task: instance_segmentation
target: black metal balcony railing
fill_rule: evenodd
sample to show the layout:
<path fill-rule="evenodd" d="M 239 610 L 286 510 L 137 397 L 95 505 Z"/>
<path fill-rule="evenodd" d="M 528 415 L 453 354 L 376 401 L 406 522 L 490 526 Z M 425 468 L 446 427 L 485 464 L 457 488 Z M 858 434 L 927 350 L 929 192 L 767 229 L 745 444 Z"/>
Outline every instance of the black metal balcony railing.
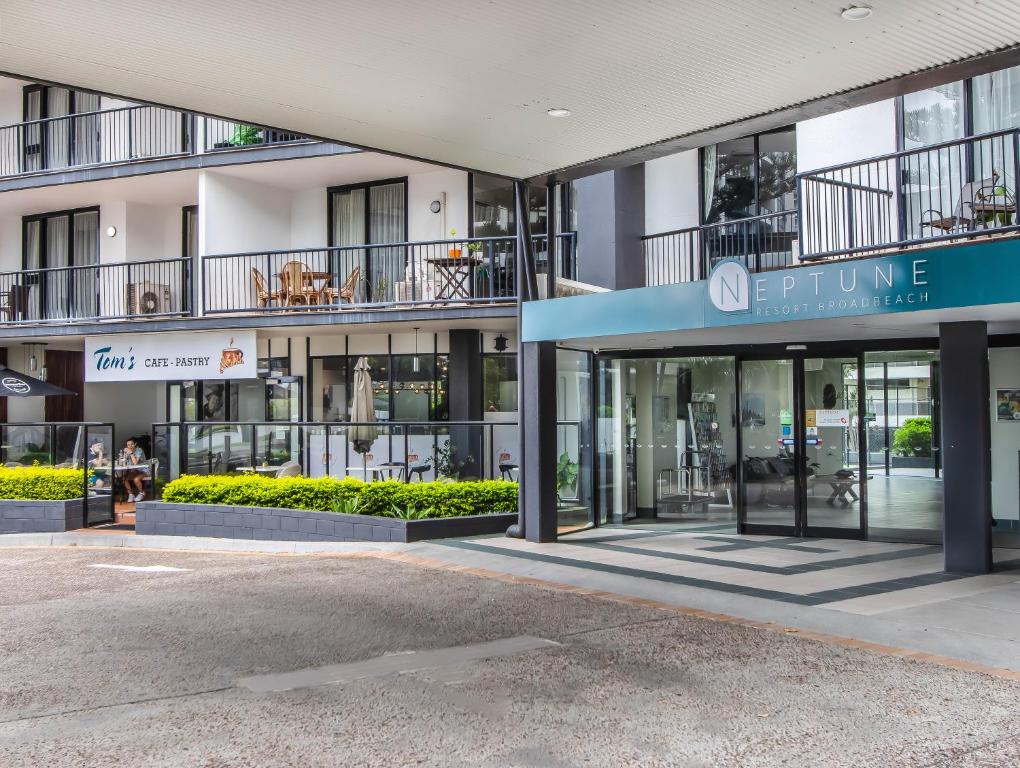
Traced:
<path fill-rule="evenodd" d="M 154 106 L 137 106 L 70 115 L 20 123 L 0 128 L 0 177 L 5 177 L 56 170 L 157 158 L 187 154 L 193 152 L 190 116 L 183 112 Z"/>
<path fill-rule="evenodd" d="M 308 137 L 301 134 L 276 130 L 255 125 L 235 122 L 214 118 L 204 118 L 204 151 L 213 151 L 311 141 Z"/>
<path fill-rule="evenodd" d="M 301 476 L 312 477 L 352 475 L 361 479 L 402 479 L 406 481 L 432 480 L 441 475 L 485 479 L 517 479 L 518 455 L 518 432 L 517 423 L 475 422 L 387 422 L 364 424 L 345 422 L 178 422 L 153 424 L 152 455 L 158 462 L 158 486 L 183 474 L 217 474 L 253 472 L 271 475 L 286 464 L 297 464 Z M 354 429 L 371 428 L 377 437 L 367 441 L 359 438 L 359 447 L 368 447 L 366 452 L 355 451 Z"/>
<path fill-rule="evenodd" d="M 39 269 L 0 273 L 0 322 L 9 323 L 114 319 L 185 315 L 191 312 L 191 266 L 189 258 Z"/>
<path fill-rule="evenodd" d="M 376 307 L 391 305 L 482 304 L 514 301 L 516 294 L 516 239 L 511 237 L 482 238 L 342 246 L 325 248 L 258 252 L 206 256 L 202 261 L 203 307 L 206 314 L 249 312 L 319 310 L 353 305 Z M 573 232 L 559 237 L 554 260 L 568 270 L 576 270 Z M 548 259 L 545 237 L 535 239 L 541 258 Z"/>
<path fill-rule="evenodd" d="M 797 211 L 787 211 L 731 221 L 693 227 L 642 237 L 646 285 L 657 285 L 698 281 L 706 278 L 715 264 L 726 259 L 735 259 L 744 263 L 751 272 L 759 272 L 783 268 L 795 263 L 797 256 L 798 222 Z"/>
<path fill-rule="evenodd" d="M 802 173 L 797 176 L 801 231 L 801 260 L 829 259 L 877 253 L 899 248 L 1016 231 L 1017 180 L 1020 176 L 1017 130 L 990 133 Z"/>

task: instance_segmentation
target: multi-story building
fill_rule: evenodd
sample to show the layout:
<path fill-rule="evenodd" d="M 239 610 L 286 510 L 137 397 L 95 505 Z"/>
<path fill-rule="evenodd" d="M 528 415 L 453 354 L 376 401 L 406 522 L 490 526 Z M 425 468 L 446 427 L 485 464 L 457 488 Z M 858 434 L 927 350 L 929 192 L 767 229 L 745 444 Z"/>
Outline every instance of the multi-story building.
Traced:
<path fill-rule="evenodd" d="M 72 461 L 82 454 L 82 430 L 53 424 L 94 423 L 87 440 L 99 439 L 109 455 L 134 436 L 156 462 L 156 485 L 183 472 L 224 472 L 245 466 L 267 471 L 295 463 L 304 473 L 395 475 L 410 471 L 419 479 L 430 479 L 452 462 L 464 476 L 516 476 L 518 464 L 516 250 L 513 185 L 507 180 L 346 147 L 293 134 L 6 78 L 0 84 L 0 284 L 0 355 L 8 367 L 66 388 L 73 396 L 0 399 L 5 464 Z M 375 418 L 387 424 L 368 450 L 354 451 L 347 433 L 356 363 L 364 359 L 372 381 Z M 537 252 L 549 253 L 546 215 L 536 203 L 531 224 Z M 553 250 L 565 262 L 573 258 L 574 236 L 556 225 Z M 111 506 L 94 502 L 91 523 L 110 519 Z M 115 487 L 117 502 L 129 494 Z"/>

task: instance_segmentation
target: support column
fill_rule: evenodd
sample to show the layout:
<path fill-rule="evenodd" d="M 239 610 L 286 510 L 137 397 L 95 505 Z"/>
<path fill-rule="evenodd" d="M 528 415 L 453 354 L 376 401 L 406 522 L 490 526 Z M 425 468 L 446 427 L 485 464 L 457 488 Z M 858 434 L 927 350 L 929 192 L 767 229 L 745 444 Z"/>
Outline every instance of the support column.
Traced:
<path fill-rule="evenodd" d="M 553 542 L 557 537 L 556 466 L 556 350 L 553 342 L 529 342 L 520 345 L 521 353 L 520 375 L 523 383 L 523 398 L 520 406 L 523 453 L 521 476 L 523 481 L 524 529 L 527 540 L 537 542 Z"/>
<path fill-rule="evenodd" d="M 989 378 L 986 322 L 978 321 L 940 323 L 941 416 L 944 481 L 944 541 L 945 571 L 967 573 L 989 573 L 992 567 L 991 524 Z"/>
<path fill-rule="evenodd" d="M 481 421 L 483 417 L 482 408 L 481 332 L 473 329 L 451 329 L 449 333 L 449 413 L 450 421 Z M 461 478 L 482 477 L 484 473 L 484 431 L 482 427 L 455 426 L 450 429 L 451 444 L 457 461 L 462 463 Z"/>

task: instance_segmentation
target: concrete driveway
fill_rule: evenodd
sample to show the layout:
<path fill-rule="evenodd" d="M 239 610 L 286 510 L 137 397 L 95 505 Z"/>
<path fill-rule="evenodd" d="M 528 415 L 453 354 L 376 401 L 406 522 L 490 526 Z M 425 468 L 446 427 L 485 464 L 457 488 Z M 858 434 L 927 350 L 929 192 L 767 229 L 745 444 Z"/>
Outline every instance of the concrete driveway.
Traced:
<path fill-rule="evenodd" d="M 0 760 L 4 766 L 583 766 L 1000 766 L 1020 762 L 1020 742 L 1015 725 L 1019 682 L 734 624 L 691 617 L 649 607 L 387 560 L 361 557 L 148 552 L 125 549 L 32 548 L 0 550 L 4 588 L 0 601 Z"/>

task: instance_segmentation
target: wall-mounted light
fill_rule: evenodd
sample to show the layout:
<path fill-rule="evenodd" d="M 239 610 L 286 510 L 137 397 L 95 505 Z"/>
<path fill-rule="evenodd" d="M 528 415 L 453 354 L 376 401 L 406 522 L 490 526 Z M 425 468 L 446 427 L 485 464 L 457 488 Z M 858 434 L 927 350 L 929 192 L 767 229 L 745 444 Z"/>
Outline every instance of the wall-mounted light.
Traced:
<path fill-rule="evenodd" d="M 442 205 L 441 201 L 437 199 L 432 201 L 429 206 L 430 211 L 435 214 L 439 214 L 442 209 Z"/>
<path fill-rule="evenodd" d="M 503 352 L 507 349 L 508 341 L 507 337 L 501 333 L 494 339 L 494 349 L 499 352 Z"/>
<path fill-rule="evenodd" d="M 23 346 L 26 348 L 27 358 L 25 362 L 28 372 L 33 373 L 37 372 L 40 368 L 40 363 L 42 359 L 42 378 L 45 379 L 45 370 L 44 358 L 46 343 L 32 342 L 23 342 Z"/>
<path fill-rule="evenodd" d="M 554 118 L 560 118 L 567 117 L 571 115 L 571 110 L 560 107 L 555 108 L 551 108 L 547 110 L 547 115 Z"/>
<path fill-rule="evenodd" d="M 111 225 L 106 228 L 106 232 L 107 236 L 112 238 L 116 236 L 118 231 L 115 225 Z"/>

